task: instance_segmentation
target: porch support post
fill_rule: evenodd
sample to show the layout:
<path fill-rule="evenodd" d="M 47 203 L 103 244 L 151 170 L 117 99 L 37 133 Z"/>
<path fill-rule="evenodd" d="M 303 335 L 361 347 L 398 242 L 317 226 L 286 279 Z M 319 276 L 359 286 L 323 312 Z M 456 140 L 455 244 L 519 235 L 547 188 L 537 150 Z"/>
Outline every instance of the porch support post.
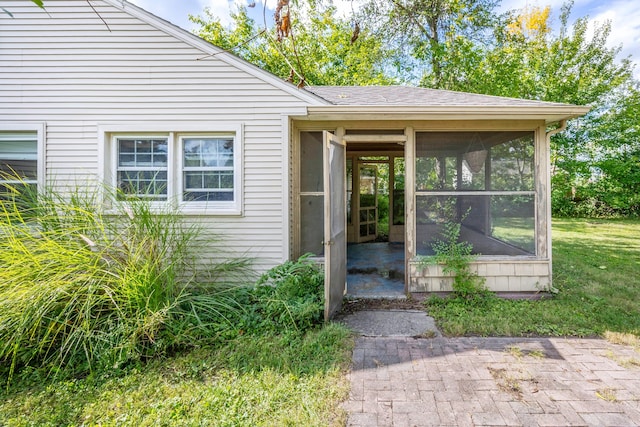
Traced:
<path fill-rule="evenodd" d="M 410 268 L 410 261 L 416 256 L 415 229 L 416 214 L 415 213 L 415 163 L 416 159 L 415 148 L 415 135 L 413 127 L 406 127 L 405 132 L 406 140 L 404 153 L 405 157 L 405 293 L 408 293 L 412 286 L 413 279 Z"/>
<path fill-rule="evenodd" d="M 556 134 L 565 130 L 567 126 L 567 120 L 561 120 L 558 127 L 548 132 L 545 125 L 539 127 L 536 133 L 537 137 L 536 166 L 536 181 L 538 202 L 537 209 L 536 226 L 538 258 L 543 258 L 548 260 L 549 270 L 549 288 L 553 287 L 552 278 L 552 229 L 551 194 L 551 137 Z"/>

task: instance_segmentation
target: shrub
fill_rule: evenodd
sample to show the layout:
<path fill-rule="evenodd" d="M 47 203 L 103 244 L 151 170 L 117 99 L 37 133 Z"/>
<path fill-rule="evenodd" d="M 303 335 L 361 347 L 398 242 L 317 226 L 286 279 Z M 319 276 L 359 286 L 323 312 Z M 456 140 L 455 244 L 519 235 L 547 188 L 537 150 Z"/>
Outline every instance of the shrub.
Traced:
<path fill-rule="evenodd" d="M 247 260 L 233 260 L 209 266 L 195 266 L 202 246 L 215 247 L 215 236 L 203 242 L 199 226 L 186 224 L 177 211 L 155 212 L 147 201 L 131 201 L 111 204 L 120 211 L 110 215 L 103 213 L 97 196 L 74 191 L 63 194 L 42 188 L 36 196 L 25 190 L 8 187 L 12 193 L 0 200 L 0 363 L 9 365 L 9 381 L 16 370 L 28 365 L 43 367 L 49 374 L 86 372 L 99 368 L 120 366 L 127 362 L 160 354 L 173 347 L 191 344 L 208 329 L 203 320 L 217 318 L 219 323 L 242 308 L 229 297 L 229 286 L 224 282 L 225 273 L 247 270 Z M 194 286 L 197 268 L 208 270 L 218 281 L 211 284 Z"/>
<path fill-rule="evenodd" d="M 324 299 L 324 276 L 322 268 L 314 261 L 309 258 L 309 254 L 301 257 L 296 261 L 288 261 L 267 271 L 258 281 L 253 294 L 255 307 L 262 317 L 264 328 L 276 330 L 291 330 L 304 331 L 312 328 L 322 323 L 323 319 Z"/>

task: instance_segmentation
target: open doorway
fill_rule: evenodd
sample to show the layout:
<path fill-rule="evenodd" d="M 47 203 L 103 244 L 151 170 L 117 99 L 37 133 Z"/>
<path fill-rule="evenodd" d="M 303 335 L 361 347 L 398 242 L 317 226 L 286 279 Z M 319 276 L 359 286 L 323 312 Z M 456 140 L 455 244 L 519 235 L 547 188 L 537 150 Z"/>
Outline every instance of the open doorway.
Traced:
<path fill-rule="evenodd" d="M 396 298 L 405 296 L 404 199 L 404 176 L 405 172 L 403 147 L 395 143 L 370 145 L 366 149 L 361 145 L 347 143 L 347 295 L 354 297 L 377 297 Z"/>
<path fill-rule="evenodd" d="M 404 142 L 406 138 L 403 130 L 396 133 L 383 132 L 379 134 L 342 132 L 300 131 L 294 166 L 297 178 L 293 182 L 295 213 L 293 227 L 294 239 L 293 256 L 311 254 L 325 265 L 325 272 L 330 291 L 340 288 L 340 293 L 332 294 L 327 301 L 341 300 L 343 293 L 356 297 L 386 297 L 396 298 L 405 296 L 405 210 L 405 167 Z M 329 231 L 338 233 L 341 229 L 345 231 L 345 239 L 340 242 Z M 331 168 L 332 162 L 342 164 L 344 173 Z M 344 157 L 336 156 L 338 146 L 345 146 Z M 343 269 L 344 275 L 331 273 L 334 268 Z M 341 203 L 343 208 L 339 213 L 335 203 Z M 345 251 L 338 250 L 343 243 Z M 335 309 L 331 306 L 329 312 Z"/>

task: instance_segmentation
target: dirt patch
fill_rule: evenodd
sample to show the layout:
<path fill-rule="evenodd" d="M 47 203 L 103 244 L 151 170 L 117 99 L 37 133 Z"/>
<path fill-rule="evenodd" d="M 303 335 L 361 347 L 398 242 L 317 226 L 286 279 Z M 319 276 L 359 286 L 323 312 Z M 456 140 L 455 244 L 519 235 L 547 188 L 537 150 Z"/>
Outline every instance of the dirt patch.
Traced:
<path fill-rule="evenodd" d="M 516 399 L 522 401 L 524 397 L 525 390 L 531 393 L 538 393 L 538 381 L 522 369 L 513 369 L 497 368 L 487 367 L 490 373 L 501 391 L 511 395 Z"/>

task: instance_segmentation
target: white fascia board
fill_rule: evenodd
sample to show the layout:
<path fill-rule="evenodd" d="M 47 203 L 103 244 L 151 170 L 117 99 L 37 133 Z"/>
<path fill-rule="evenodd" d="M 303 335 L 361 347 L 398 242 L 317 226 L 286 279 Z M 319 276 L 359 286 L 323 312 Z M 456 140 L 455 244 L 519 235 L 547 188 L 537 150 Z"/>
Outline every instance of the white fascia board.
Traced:
<path fill-rule="evenodd" d="M 384 120 L 388 119 L 421 120 L 497 120 L 501 119 L 508 120 L 543 120 L 547 123 L 552 123 L 567 119 L 579 117 L 589 112 L 590 107 L 568 105 L 530 106 L 525 107 L 519 106 L 378 106 L 344 106 L 311 106 L 307 107 L 308 114 L 307 118 L 311 120 Z"/>
<path fill-rule="evenodd" d="M 274 86 L 311 105 L 328 105 L 327 101 L 307 91 L 302 90 L 270 73 L 228 52 L 185 30 L 135 5 L 124 0 L 102 0 L 106 3 L 135 17 L 159 30 L 184 42 L 203 52 L 203 57 L 197 59 L 203 61 L 210 57 L 215 57 L 261 80 Z"/>

